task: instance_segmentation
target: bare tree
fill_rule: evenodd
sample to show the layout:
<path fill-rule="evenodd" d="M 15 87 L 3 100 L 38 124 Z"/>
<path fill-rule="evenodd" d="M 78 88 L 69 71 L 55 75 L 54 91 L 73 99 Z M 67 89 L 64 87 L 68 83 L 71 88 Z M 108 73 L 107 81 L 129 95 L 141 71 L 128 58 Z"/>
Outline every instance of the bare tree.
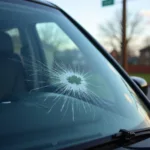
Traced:
<path fill-rule="evenodd" d="M 114 19 L 109 20 L 103 25 L 99 25 L 100 34 L 101 33 L 107 38 L 107 42 L 113 49 L 117 50 L 121 50 L 122 44 L 122 16 L 120 12 L 118 10 L 113 18 Z M 127 33 L 126 42 L 128 51 L 130 49 L 129 46 L 130 42 L 133 40 L 136 35 L 142 31 L 141 25 L 142 19 L 140 15 L 138 14 L 133 15 L 129 13 L 127 15 Z"/>
<path fill-rule="evenodd" d="M 43 47 L 43 51 L 44 50 L 47 57 L 46 57 L 49 70 L 50 69 L 54 68 L 53 67 L 56 54 L 58 51 L 63 49 L 68 48 L 68 43 L 70 43 L 69 39 L 66 34 L 65 34 L 63 30 L 54 23 L 42 23 L 44 24 L 39 24 L 39 26 L 37 26 L 37 28 L 40 40 L 41 40 L 41 43 Z"/>
<path fill-rule="evenodd" d="M 52 51 L 52 48 L 55 52 L 56 48 L 58 51 L 60 47 L 61 47 L 68 42 L 69 38 L 64 33 L 56 24 L 52 23 L 43 23 L 42 25 L 41 23 L 39 27 L 37 27 L 40 37 L 43 42 L 44 45 L 49 45 L 49 48 L 50 46 Z"/>

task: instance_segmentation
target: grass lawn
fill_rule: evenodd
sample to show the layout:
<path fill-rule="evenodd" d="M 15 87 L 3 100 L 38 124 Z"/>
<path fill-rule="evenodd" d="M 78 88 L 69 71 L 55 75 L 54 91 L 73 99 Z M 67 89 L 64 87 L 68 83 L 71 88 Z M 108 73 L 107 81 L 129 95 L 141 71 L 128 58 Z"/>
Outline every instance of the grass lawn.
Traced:
<path fill-rule="evenodd" d="M 150 74 L 144 74 L 138 73 L 140 74 L 128 74 L 131 76 L 135 76 L 144 78 L 148 83 L 149 85 L 150 83 Z"/>

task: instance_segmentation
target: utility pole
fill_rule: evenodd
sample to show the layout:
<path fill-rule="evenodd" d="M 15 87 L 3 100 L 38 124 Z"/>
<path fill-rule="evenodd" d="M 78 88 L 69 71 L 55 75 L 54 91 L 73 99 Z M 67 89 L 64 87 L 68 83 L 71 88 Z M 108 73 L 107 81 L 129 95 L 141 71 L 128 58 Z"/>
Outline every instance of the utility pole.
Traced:
<path fill-rule="evenodd" d="M 127 7 L 126 4 L 127 6 L 127 0 L 123 0 L 122 16 L 122 65 L 123 67 L 127 72 L 128 68 L 128 62 L 127 58 L 128 59 L 127 53 L 127 49 L 126 34 L 126 13 L 127 9 L 126 11 Z"/>
<path fill-rule="evenodd" d="M 128 71 L 128 63 L 127 48 L 126 33 L 126 21 L 127 17 L 126 15 L 127 9 L 127 5 L 126 7 L 127 3 L 127 0 L 121 0 L 123 1 L 122 4 L 123 4 L 122 9 L 122 38 L 121 49 L 121 53 L 122 57 L 121 55 L 122 64 L 123 68 L 127 71 Z M 103 8 L 105 6 L 109 6 L 115 4 L 115 0 L 102 0 L 102 4 Z"/>

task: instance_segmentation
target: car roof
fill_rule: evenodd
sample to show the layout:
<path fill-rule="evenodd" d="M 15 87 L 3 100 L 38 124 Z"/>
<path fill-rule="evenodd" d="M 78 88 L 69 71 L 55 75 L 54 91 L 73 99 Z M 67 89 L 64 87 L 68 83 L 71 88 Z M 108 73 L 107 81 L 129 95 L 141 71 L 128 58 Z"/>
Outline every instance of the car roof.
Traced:
<path fill-rule="evenodd" d="M 53 7 L 55 7 L 57 6 L 48 0 L 27 0 L 30 1 L 35 2 L 43 4 L 46 4 Z"/>
<path fill-rule="evenodd" d="M 23 3 L 21 2 L 26 2 L 26 1 L 39 4 L 41 5 L 45 5 L 46 6 L 51 7 L 58 10 L 59 8 L 59 10 L 61 9 L 54 4 L 49 1 L 45 0 L 13 0 L 14 5 L 16 1 L 16 4 L 18 2 Z M 0 23 L 0 30 L 9 30 L 9 29 L 17 27 L 18 28 L 19 27 L 18 24 L 14 24 L 12 23 L 9 25 L 8 23 L 6 27 L 6 24 L 5 27 L 3 23 Z M 0 0 L 0 2 L 12 2 L 12 0 Z"/>
<path fill-rule="evenodd" d="M 14 4 L 15 2 L 16 1 L 26 1 L 33 2 L 45 5 L 57 8 L 59 7 L 54 4 L 55 3 L 50 2 L 50 0 L 13 0 Z M 11 0 L 0 0 L 1 1 L 13 1 Z"/>

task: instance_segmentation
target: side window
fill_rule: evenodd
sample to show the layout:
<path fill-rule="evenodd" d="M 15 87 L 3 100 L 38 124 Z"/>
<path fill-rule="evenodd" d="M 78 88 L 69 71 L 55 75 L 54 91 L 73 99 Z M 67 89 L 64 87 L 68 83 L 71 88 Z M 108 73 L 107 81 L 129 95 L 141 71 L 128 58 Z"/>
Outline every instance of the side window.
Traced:
<path fill-rule="evenodd" d="M 8 33 L 9 35 L 12 39 L 13 45 L 13 49 L 14 53 L 16 53 L 20 55 L 22 45 L 20 37 L 19 30 L 16 28 L 12 28 L 14 29 L 10 29 L 6 31 L 7 35 Z"/>
<path fill-rule="evenodd" d="M 50 23 L 39 23 L 36 25 L 36 29 L 38 33 L 41 43 L 42 47 L 44 51 L 49 69 L 51 69 L 55 60 L 59 64 L 63 62 L 64 65 L 70 64 L 73 65 L 77 65 L 77 64 L 79 61 L 80 58 L 82 62 L 84 65 L 82 53 L 81 52 L 77 46 L 74 43 L 67 35 L 57 24 L 49 22 Z"/>

